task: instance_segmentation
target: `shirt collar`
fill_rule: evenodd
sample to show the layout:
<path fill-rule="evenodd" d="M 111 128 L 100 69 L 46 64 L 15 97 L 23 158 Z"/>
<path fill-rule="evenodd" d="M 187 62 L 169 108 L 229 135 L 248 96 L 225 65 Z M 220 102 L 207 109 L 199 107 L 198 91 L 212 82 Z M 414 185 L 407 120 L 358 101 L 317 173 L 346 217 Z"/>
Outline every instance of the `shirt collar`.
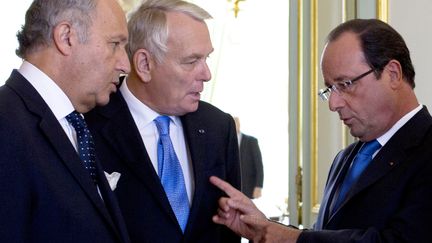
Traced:
<path fill-rule="evenodd" d="M 71 102 L 67 96 L 59 86 L 47 75 L 31 63 L 27 61 L 23 61 L 22 65 L 18 70 L 19 73 L 24 76 L 27 80 L 37 91 L 49 107 L 53 113 L 55 117 L 59 120 L 63 118 L 72 112 L 74 108 Z"/>
<path fill-rule="evenodd" d="M 127 80 L 126 77 L 119 89 L 123 96 L 126 102 L 137 125 L 138 129 L 142 129 L 144 127 L 148 126 L 149 124 L 153 124 L 154 119 L 160 115 L 160 114 L 153 110 L 133 95 L 127 86 Z M 179 128 L 181 124 L 180 118 L 176 116 L 169 116 L 173 122 Z"/>
<path fill-rule="evenodd" d="M 384 134 L 381 137 L 377 138 L 378 142 L 383 146 L 387 143 L 394 134 L 404 125 L 416 114 L 421 110 L 423 106 L 420 103 L 420 105 L 405 115 L 397 122 Z"/>

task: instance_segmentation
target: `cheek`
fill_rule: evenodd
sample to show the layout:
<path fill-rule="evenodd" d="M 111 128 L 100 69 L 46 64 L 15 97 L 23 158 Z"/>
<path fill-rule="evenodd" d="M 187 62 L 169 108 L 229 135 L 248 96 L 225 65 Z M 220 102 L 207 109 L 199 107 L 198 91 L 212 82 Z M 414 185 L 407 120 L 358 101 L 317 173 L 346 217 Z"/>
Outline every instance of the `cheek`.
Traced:
<path fill-rule="evenodd" d="M 363 104 L 360 105 L 357 110 L 361 117 L 364 123 L 371 124 L 381 124 L 385 121 L 387 117 L 389 117 L 389 109 L 387 101 L 385 100 L 386 94 L 375 94 L 377 95 L 372 95 L 365 99 L 364 100 Z"/>
<path fill-rule="evenodd" d="M 164 82 L 159 86 L 160 93 L 165 95 L 164 99 L 169 99 L 173 102 L 182 102 L 189 93 L 194 90 L 194 72 L 185 70 L 178 66 L 174 65 L 167 65 L 157 71 L 157 79 Z"/>
<path fill-rule="evenodd" d="M 89 73 L 87 77 L 84 77 L 86 85 L 89 89 L 96 93 L 105 93 L 112 89 L 114 87 L 113 80 L 114 82 L 114 77 L 111 70 L 106 69 L 104 65 L 100 65 L 98 64 L 97 66 L 93 66 Z"/>
<path fill-rule="evenodd" d="M 187 81 L 188 79 L 186 75 L 178 73 L 172 73 L 167 80 L 169 80 L 166 86 L 171 92 L 171 93 L 177 97 L 182 96 L 184 96 L 187 91 L 190 87 L 190 83 Z"/>

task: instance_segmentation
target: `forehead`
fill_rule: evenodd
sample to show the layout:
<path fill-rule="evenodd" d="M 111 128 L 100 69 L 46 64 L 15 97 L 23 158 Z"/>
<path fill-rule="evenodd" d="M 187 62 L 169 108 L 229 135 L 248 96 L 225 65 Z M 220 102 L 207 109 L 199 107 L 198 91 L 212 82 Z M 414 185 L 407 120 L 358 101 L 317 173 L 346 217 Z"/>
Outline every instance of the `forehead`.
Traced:
<path fill-rule="evenodd" d="M 109 36 L 114 35 L 127 35 L 127 27 L 126 18 L 124 13 L 119 4 L 114 0 L 98 0 L 96 8 L 96 14 L 93 20 L 93 25 L 95 29 L 104 32 L 104 34 Z M 109 30 L 109 32 L 106 31 Z"/>
<path fill-rule="evenodd" d="M 333 41 L 328 43 L 324 49 L 322 56 L 321 62 L 321 66 L 323 74 L 325 79 L 335 79 L 343 75 L 347 75 L 347 76 L 358 73 L 358 70 L 363 70 L 362 66 L 366 65 L 364 54 L 361 47 L 360 42 L 356 34 L 350 32 L 346 32 Z"/>
<path fill-rule="evenodd" d="M 323 52 L 322 59 L 322 64 L 324 68 L 327 65 L 332 65 L 341 66 L 341 65 L 354 63 L 358 61 L 364 61 L 364 57 L 363 52 L 360 45 L 360 42 L 357 37 L 354 33 L 349 32 L 343 34 L 333 41 L 328 43 L 327 44 Z"/>
<path fill-rule="evenodd" d="M 168 12 L 166 16 L 167 16 L 168 33 L 168 43 L 166 44 L 173 46 L 179 50 L 186 52 L 197 52 L 197 54 L 201 54 L 208 55 L 213 49 L 208 28 L 206 22 L 197 20 L 185 14 L 176 12 Z"/>

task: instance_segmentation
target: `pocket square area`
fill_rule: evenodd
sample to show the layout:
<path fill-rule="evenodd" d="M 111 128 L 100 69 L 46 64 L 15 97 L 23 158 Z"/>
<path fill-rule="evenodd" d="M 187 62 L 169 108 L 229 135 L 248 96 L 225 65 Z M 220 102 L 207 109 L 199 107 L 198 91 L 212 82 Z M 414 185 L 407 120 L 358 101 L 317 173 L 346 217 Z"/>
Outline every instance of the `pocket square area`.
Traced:
<path fill-rule="evenodd" d="M 113 172 L 110 174 L 104 171 L 104 173 L 106 177 L 110 187 L 113 192 L 116 188 L 118 181 L 120 178 L 121 174 L 117 172 Z"/>

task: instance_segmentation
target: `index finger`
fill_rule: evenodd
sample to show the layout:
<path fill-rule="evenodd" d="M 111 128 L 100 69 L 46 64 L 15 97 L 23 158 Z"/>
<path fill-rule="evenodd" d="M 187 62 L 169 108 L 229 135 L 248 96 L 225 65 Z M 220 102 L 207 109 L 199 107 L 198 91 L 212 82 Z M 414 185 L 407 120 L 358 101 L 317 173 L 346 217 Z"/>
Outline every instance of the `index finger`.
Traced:
<path fill-rule="evenodd" d="M 217 187 L 226 193 L 231 198 L 237 195 L 241 194 L 242 193 L 228 183 L 221 179 L 215 176 L 211 176 L 210 178 L 210 182 Z"/>

